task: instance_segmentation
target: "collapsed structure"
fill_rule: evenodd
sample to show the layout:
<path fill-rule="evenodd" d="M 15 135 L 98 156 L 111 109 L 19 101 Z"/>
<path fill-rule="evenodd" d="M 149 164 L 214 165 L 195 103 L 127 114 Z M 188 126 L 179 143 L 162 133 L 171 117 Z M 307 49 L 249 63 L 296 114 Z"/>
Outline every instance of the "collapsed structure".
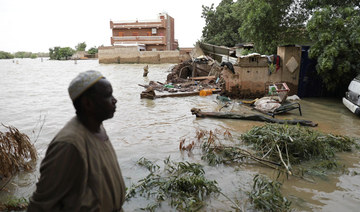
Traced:
<path fill-rule="evenodd" d="M 289 95 L 297 94 L 300 69 L 301 51 L 301 47 L 295 45 L 287 46 L 279 46 L 276 55 L 262 55 L 255 53 L 244 56 L 240 55 L 236 55 L 236 49 L 211 45 L 210 44 L 198 43 L 191 54 L 192 59 L 179 64 L 174 67 L 172 71 L 167 77 L 167 83 L 183 83 L 189 80 L 205 80 L 209 83 L 215 82 L 218 87 L 222 89 L 222 94 L 232 98 L 257 98 L 269 94 L 269 87 L 274 84 L 281 83 L 286 83 L 289 89 Z"/>

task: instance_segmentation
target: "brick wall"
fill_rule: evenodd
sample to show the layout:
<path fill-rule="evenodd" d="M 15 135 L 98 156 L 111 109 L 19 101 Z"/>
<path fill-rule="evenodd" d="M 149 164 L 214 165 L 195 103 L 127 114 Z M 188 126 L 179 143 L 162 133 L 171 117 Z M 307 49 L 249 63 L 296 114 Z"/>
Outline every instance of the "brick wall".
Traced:
<path fill-rule="evenodd" d="M 251 98 L 262 97 L 267 94 L 269 85 L 282 82 L 286 82 L 290 90 L 289 95 L 297 94 L 298 90 L 298 82 L 300 69 L 301 55 L 301 48 L 297 46 L 286 46 L 282 47 L 278 47 L 277 54 L 281 57 L 280 65 L 280 69 L 269 73 L 269 66 L 267 61 L 267 57 L 259 56 L 238 58 L 238 65 L 234 65 L 235 73 L 234 75 L 230 70 L 226 69 L 221 73 L 225 81 L 225 90 L 230 94 L 236 97 L 245 98 Z M 291 59 L 296 61 L 299 65 L 291 72 L 286 64 L 288 64 Z"/>
<path fill-rule="evenodd" d="M 109 46 L 107 47 L 98 47 L 98 53 L 99 63 L 139 63 L 150 64 L 171 63 L 180 63 L 180 51 L 138 51 L 137 46 Z"/>

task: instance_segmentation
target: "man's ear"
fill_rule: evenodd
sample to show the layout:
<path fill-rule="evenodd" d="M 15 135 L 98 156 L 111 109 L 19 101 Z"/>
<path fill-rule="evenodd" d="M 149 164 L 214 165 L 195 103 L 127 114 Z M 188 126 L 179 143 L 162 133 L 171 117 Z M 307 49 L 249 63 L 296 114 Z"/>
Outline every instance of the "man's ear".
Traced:
<path fill-rule="evenodd" d="M 89 97 L 88 96 L 84 96 L 81 100 L 85 111 L 88 112 L 92 112 L 94 109 L 94 104 L 93 100 Z"/>

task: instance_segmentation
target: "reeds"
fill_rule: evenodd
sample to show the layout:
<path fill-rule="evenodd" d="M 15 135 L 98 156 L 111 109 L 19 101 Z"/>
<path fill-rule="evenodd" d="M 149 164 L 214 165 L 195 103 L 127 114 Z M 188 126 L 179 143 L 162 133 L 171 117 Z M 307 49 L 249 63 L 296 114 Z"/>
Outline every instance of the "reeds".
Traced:
<path fill-rule="evenodd" d="M 21 170 L 25 170 L 27 171 L 32 169 L 32 165 L 37 159 L 37 155 L 36 150 L 34 146 L 30 141 L 29 137 L 26 134 L 22 133 L 16 128 L 12 126 L 6 126 L 2 124 L 9 132 L 0 132 L 0 177 L 6 178 L 11 176 L 15 173 Z"/>

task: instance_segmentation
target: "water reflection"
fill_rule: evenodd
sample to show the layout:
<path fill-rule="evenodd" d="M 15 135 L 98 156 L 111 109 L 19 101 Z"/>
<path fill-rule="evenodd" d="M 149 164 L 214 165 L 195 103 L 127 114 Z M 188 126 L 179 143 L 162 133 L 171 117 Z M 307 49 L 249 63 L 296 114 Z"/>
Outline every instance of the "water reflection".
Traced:
<path fill-rule="evenodd" d="M 229 129 L 235 138 L 252 128 L 263 124 L 259 122 L 236 120 L 205 119 L 197 118 L 190 113 L 191 107 L 196 107 L 206 111 L 214 111 L 220 109 L 215 96 L 199 97 L 168 98 L 152 100 L 140 99 L 140 93 L 144 89 L 137 84 L 148 84 L 150 80 L 164 82 L 170 65 L 149 65 L 149 72 L 148 77 L 142 77 L 144 65 L 98 64 L 97 60 L 84 61 L 80 60 L 75 65 L 73 61 L 58 61 L 21 59 L 17 65 L 10 60 L 0 60 L 0 72 L 3 77 L 0 78 L 0 122 L 9 125 L 13 125 L 26 134 L 31 135 L 34 128 L 39 121 L 39 115 L 47 116 L 38 141 L 35 145 L 39 153 L 40 161 L 44 155 L 48 144 L 54 136 L 74 114 L 74 110 L 67 92 L 68 83 L 80 72 L 91 69 L 97 70 L 103 73 L 113 85 L 114 95 L 118 100 L 117 111 L 113 119 L 109 120 L 104 123 L 116 151 L 127 186 L 146 175 L 146 171 L 134 164 L 141 156 L 161 163 L 168 155 L 174 161 L 187 160 L 200 163 L 205 165 L 206 176 L 211 179 L 217 180 L 223 192 L 231 198 L 243 203 L 252 183 L 253 175 L 258 172 L 273 175 L 271 171 L 256 166 L 244 165 L 237 167 L 218 166 L 214 167 L 207 166 L 201 159 L 199 151 L 195 151 L 191 154 L 183 154 L 178 151 L 179 141 L 184 138 L 188 140 L 194 139 L 196 130 L 201 129 L 211 130 L 218 129 Z M 315 184 L 294 178 L 284 181 L 284 193 L 294 197 L 294 206 L 301 210 L 316 210 L 325 211 L 344 210 L 356 211 L 360 201 L 360 175 L 352 175 L 347 173 L 332 176 L 326 180 L 319 180 Z M 280 114 L 279 118 L 297 118 L 311 120 L 319 124 L 317 129 L 329 133 L 360 137 L 360 119 L 345 108 L 342 104 L 340 99 L 317 99 L 313 98 L 301 100 L 303 116 L 299 117 L 298 111 L 293 111 L 285 116 Z M 0 193 L 0 199 L 10 194 L 20 196 L 29 197 L 35 188 L 35 182 L 39 176 L 38 167 L 34 173 L 23 173 L 15 177 L 12 183 L 6 188 L 10 191 Z M 341 154 L 343 160 L 350 171 L 360 173 L 359 153 L 355 154 Z M 207 209 L 218 210 L 231 210 L 231 205 L 228 200 L 220 197 L 211 201 Z M 140 203 L 145 206 L 147 200 L 135 199 L 124 204 L 125 210 L 131 211 L 139 207 Z M 237 110 L 238 104 L 227 109 Z"/>

